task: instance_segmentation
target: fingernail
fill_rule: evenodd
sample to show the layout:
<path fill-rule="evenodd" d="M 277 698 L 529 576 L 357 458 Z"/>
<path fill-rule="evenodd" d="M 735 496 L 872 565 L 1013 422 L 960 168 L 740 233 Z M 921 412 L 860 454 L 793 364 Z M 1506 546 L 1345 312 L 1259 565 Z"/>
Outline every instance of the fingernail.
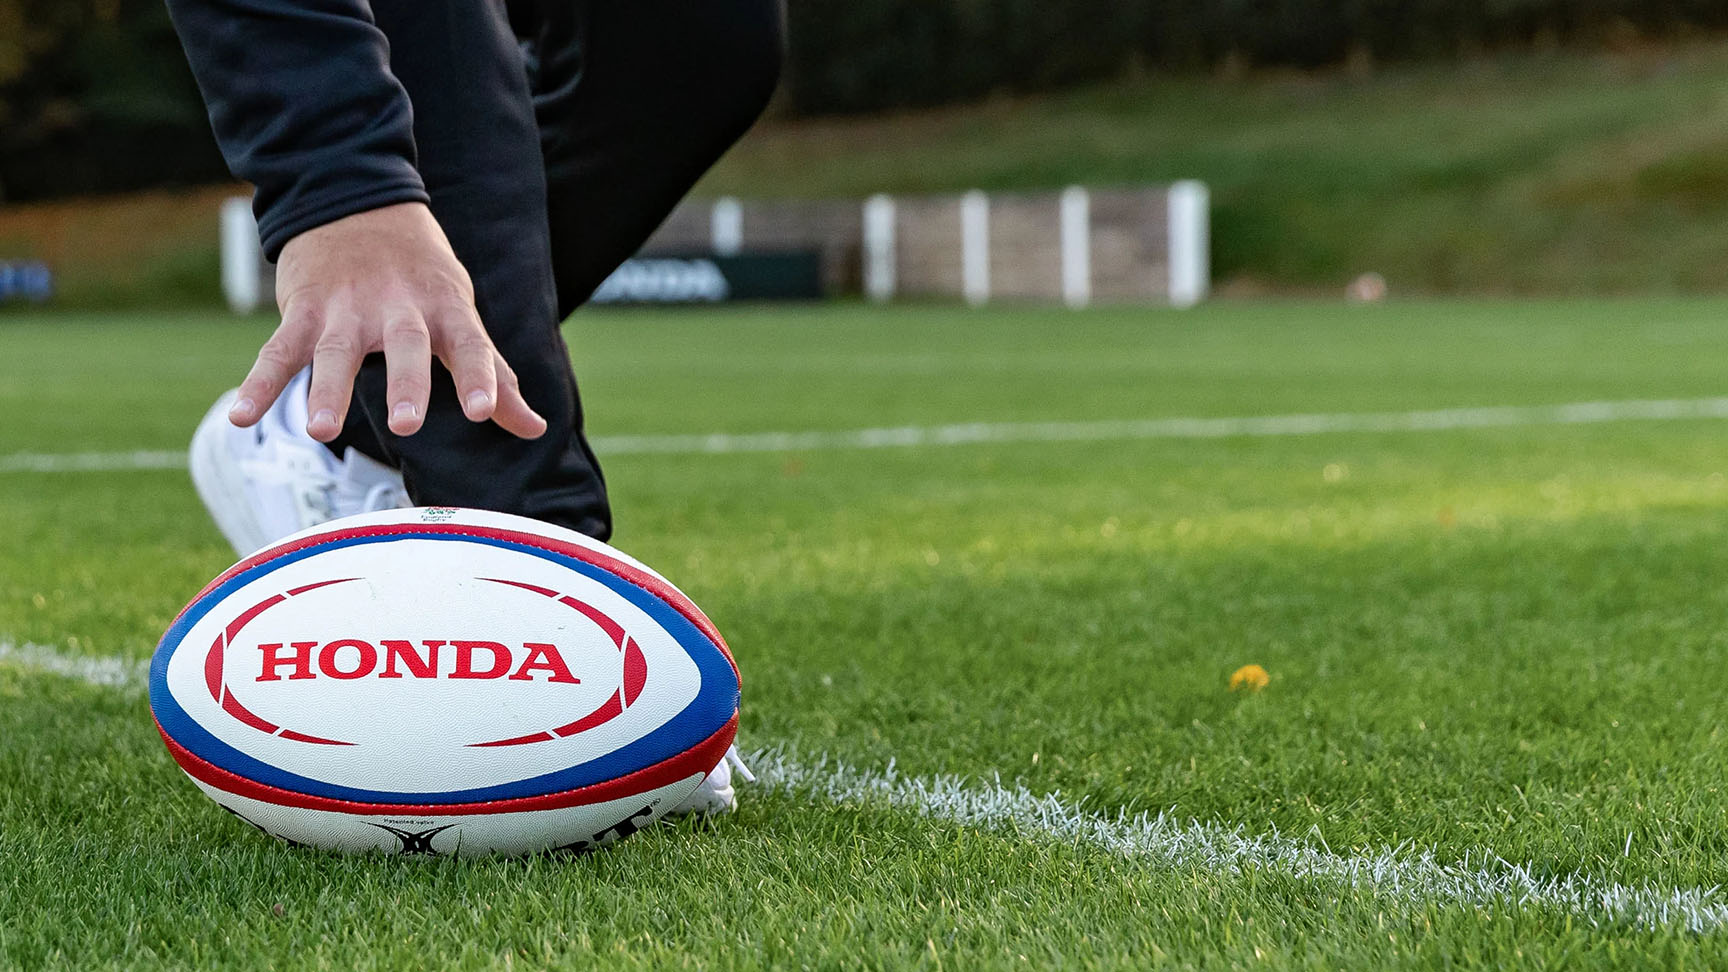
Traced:
<path fill-rule="evenodd" d="M 467 396 L 467 410 L 471 413 L 482 411 L 490 404 L 491 399 L 489 394 L 483 391 L 474 391 Z"/>
<path fill-rule="evenodd" d="M 229 416 L 234 419 L 249 420 L 254 416 L 257 407 L 255 402 L 248 397 L 235 402 L 231 405 Z"/>
<path fill-rule="evenodd" d="M 310 425 L 315 426 L 334 426 L 338 423 L 335 413 L 329 409 L 323 409 L 316 413 L 311 420 Z"/>
<path fill-rule="evenodd" d="M 394 408 L 392 414 L 392 419 L 412 419 L 418 417 L 418 408 L 411 402 L 404 401 L 397 404 Z"/>

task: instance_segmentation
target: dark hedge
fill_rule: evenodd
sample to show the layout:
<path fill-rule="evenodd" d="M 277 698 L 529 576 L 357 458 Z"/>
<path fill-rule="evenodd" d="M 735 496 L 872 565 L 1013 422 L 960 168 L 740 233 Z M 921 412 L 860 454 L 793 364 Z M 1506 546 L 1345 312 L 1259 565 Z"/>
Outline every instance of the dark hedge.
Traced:
<path fill-rule="evenodd" d="M 1344 63 L 1439 58 L 1540 44 L 1596 45 L 1634 40 L 1659 40 L 1728 27 L 1728 4 L 1718 0 L 791 0 L 791 66 L 787 82 L 793 111 L 808 114 L 852 112 L 971 99 L 999 92 L 1026 92 L 1145 70 L 1193 71 L 1221 65 L 1314 68 Z"/>
<path fill-rule="evenodd" d="M 791 48 L 784 109 L 799 115 L 835 114 L 970 100 L 1000 92 L 1031 92 L 1145 71 L 1204 71 L 1221 65 L 1320 67 L 1341 63 L 1436 58 L 1537 44 L 1594 44 L 1668 38 L 1728 28 L 1728 3 L 1723 0 L 790 0 Z M 0 202 L 210 181 L 224 174 L 193 86 L 159 0 L 0 0 Z"/>

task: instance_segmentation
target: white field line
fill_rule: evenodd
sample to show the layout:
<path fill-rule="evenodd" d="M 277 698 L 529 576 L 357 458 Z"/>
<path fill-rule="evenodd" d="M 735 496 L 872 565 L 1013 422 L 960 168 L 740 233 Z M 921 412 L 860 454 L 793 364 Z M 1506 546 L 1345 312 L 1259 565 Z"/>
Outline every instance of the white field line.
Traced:
<path fill-rule="evenodd" d="M 1645 928 L 1679 927 L 1702 934 L 1728 925 L 1728 904 L 1719 888 L 1677 888 L 1620 884 L 1583 874 L 1543 875 L 1530 865 L 1515 865 L 1490 852 L 1476 852 L 1453 864 L 1439 859 L 1430 851 L 1409 844 L 1350 853 L 1335 852 L 1320 843 L 1279 834 L 1251 834 L 1240 828 L 1159 814 L 1090 811 L 1055 794 L 1038 795 L 1021 786 L 955 776 L 909 777 L 895 772 L 858 769 L 824 758 L 810 764 L 769 749 L 748 757 L 760 785 L 819 803 L 888 807 L 963 826 L 1009 831 L 1031 839 L 1088 845 L 1171 868 L 1200 870 L 1225 876 L 1264 871 L 1412 902 L 1436 901 L 1469 907 L 1537 907 L 1572 915 L 1596 925 L 1622 922 Z"/>
<path fill-rule="evenodd" d="M 1092 811 L 1055 793 L 1039 795 L 1021 786 L 958 776 L 912 777 L 899 774 L 891 763 L 885 771 L 858 769 L 825 757 L 806 762 L 777 747 L 750 755 L 758 786 L 817 803 L 864 807 L 886 807 L 953 824 L 1013 833 L 1028 839 L 1092 846 L 1164 867 L 1202 870 L 1219 875 L 1270 872 L 1414 903 L 1433 901 L 1468 907 L 1534 907 L 1569 914 L 1596 925 L 1622 923 L 1650 929 L 1676 927 L 1703 934 L 1728 926 L 1728 902 L 1719 888 L 1668 888 L 1645 884 L 1621 884 L 1583 874 L 1543 875 L 1530 866 L 1511 863 L 1490 852 L 1468 853 L 1461 862 L 1443 862 L 1430 851 L 1409 844 L 1355 853 L 1337 853 L 1320 842 L 1158 814 Z M 41 645 L 0 642 L 0 663 L 76 679 L 95 685 L 138 691 L 147 684 L 148 665 L 139 661 L 71 655 Z"/>
<path fill-rule="evenodd" d="M 99 686 L 131 689 L 145 687 L 148 676 L 148 663 L 117 658 L 94 657 L 68 654 L 52 648 L 26 642 L 21 644 L 0 640 L 0 662 L 38 671 L 64 676 Z"/>
<path fill-rule="evenodd" d="M 184 451 L 141 450 L 122 452 L 30 453 L 17 453 L 0 455 L 0 473 L 54 473 L 181 469 L 187 468 L 187 455 Z"/>
<path fill-rule="evenodd" d="M 1535 406 L 1471 407 L 1399 412 L 1320 413 L 1238 417 L 1192 417 L 1074 422 L 974 423 L 933 426 L 911 426 L 832 431 L 598 436 L 590 443 L 603 456 L 642 455 L 687 455 L 952 446 L 987 443 L 1164 440 L 1282 437 L 1354 432 L 1407 432 L 1728 418 L 1728 397 L 1601 401 Z M 0 473 L 43 473 L 175 469 L 187 466 L 183 451 L 144 451 L 123 452 L 23 453 L 0 455 Z"/>
<path fill-rule="evenodd" d="M 826 432 L 601 437 L 593 444 L 603 454 L 690 454 L 944 446 L 984 443 L 1105 441 L 1294 436 L 1347 432 L 1438 431 L 1498 427 L 1593 424 L 1606 422 L 1728 418 L 1728 396 L 1719 398 L 1582 402 L 1544 406 L 1509 406 L 1370 413 L 1318 413 L 1252 417 L 1174 418 L 1077 422 L 981 423 L 934 426 L 914 426 Z"/>

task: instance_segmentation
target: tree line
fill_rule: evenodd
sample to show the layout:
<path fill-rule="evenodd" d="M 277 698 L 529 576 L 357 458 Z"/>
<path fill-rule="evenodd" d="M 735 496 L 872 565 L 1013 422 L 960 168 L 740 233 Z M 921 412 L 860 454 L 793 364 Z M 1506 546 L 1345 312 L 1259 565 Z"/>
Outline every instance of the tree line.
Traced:
<path fill-rule="evenodd" d="M 1715 0 L 938 0 L 789 0 L 793 39 L 788 89 L 794 110 L 805 113 L 849 112 L 936 104 L 1002 93 L 1030 92 L 1135 73 L 1209 71 L 1221 66 L 1318 68 L 1342 64 L 1454 58 L 1538 46 L 1595 46 L 1632 41 L 1660 41 L 1728 27 L 1728 3 Z"/>
<path fill-rule="evenodd" d="M 795 115 L 850 113 L 969 100 L 1000 93 L 1024 93 L 1135 74 L 1263 67 L 1323 68 L 1332 65 L 1462 57 L 1481 52 L 1555 45 L 1593 46 L 1631 38 L 1656 41 L 1728 28 L 1728 4 L 1718 0 L 789 0 L 791 44 L 782 111 Z M 224 176 L 198 97 L 160 0 L 0 0 L 0 202 L 208 181 Z"/>
<path fill-rule="evenodd" d="M 78 193 L 122 191 L 156 186 L 206 183 L 226 176 L 195 86 L 161 0 L 0 0 L 0 204 Z"/>

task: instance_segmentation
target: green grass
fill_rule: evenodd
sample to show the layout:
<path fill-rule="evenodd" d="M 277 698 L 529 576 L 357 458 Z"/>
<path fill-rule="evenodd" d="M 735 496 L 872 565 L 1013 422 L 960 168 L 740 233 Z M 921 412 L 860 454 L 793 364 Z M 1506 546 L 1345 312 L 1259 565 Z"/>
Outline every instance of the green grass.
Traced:
<path fill-rule="evenodd" d="M 1399 294 L 1551 295 L 1728 293 L 1728 62 L 1728 40 L 1618 54 L 1518 54 L 1454 64 L 1387 67 L 1374 73 L 1256 74 L 1237 79 L 1155 78 L 1090 87 L 1066 94 L 848 120 L 767 121 L 746 137 L 697 190 L 703 195 L 854 197 L 880 192 L 1045 189 L 1076 183 L 1110 185 L 1201 178 L 1214 190 L 1214 267 L 1221 287 L 1239 293 L 1335 293 L 1360 272 L 1379 271 Z M 66 307 L 216 305 L 215 231 L 217 190 L 0 209 L 0 257 L 41 256 L 59 267 Z"/>
<path fill-rule="evenodd" d="M 1728 216 L 1728 63 L 1721 43 L 1624 55 L 1519 55 L 1455 64 L 1392 67 L 1373 74 L 1259 75 L 1233 80 L 1158 78 L 1080 90 L 1071 94 L 850 121 L 769 124 L 751 135 L 707 181 L 702 191 L 757 195 L 862 196 L 871 192 L 1047 188 L 1071 183 L 1130 184 L 1198 177 L 1213 187 L 1215 264 L 1220 282 L 1242 291 L 1332 289 L 1366 270 L 1384 273 L 1395 291 L 1474 294 L 1723 292 L 1728 286 L 1723 226 Z"/>
<path fill-rule="evenodd" d="M 917 776 L 950 773 L 1059 793 L 1097 812 L 1163 810 L 1259 835 L 1280 832 L 1345 855 L 1407 844 L 1456 862 L 1488 850 L 1542 872 L 1664 888 L 1715 887 L 1728 875 L 1722 661 L 1728 638 L 1728 456 L 1720 421 L 1669 422 L 1303 437 L 1026 444 L 710 456 L 616 456 L 608 462 L 624 548 L 666 571 L 707 609 L 733 642 L 746 678 L 743 741 Z M 1719 967 L 1728 961 L 1728 934 L 1646 929 L 1507 902 L 1485 907 L 1296 879 L 1270 865 L 1236 874 L 1125 857 L 1091 844 L 935 821 L 901 809 L 746 790 L 743 811 L 709 830 L 667 826 L 588 858 L 468 862 L 341 858 L 273 846 L 198 794 L 162 751 L 141 698 L 0 661 L 0 968 L 1177 967 Z M 597 434 L 794 431 L 905 424 L 1373 410 L 1719 395 L 1728 302 L 1672 301 L 1213 306 L 1189 313 L 811 309 L 581 315 L 569 333 Z M 180 473 L 0 474 L 0 638 L 142 660 L 175 610 L 231 558 Z M 264 329 L 216 317 L 12 317 L 0 331 L 0 453 L 180 447 L 209 399 L 240 375 Z M 1250 662 L 1273 674 L 1260 695 L 1230 695 L 1226 676 Z"/>

